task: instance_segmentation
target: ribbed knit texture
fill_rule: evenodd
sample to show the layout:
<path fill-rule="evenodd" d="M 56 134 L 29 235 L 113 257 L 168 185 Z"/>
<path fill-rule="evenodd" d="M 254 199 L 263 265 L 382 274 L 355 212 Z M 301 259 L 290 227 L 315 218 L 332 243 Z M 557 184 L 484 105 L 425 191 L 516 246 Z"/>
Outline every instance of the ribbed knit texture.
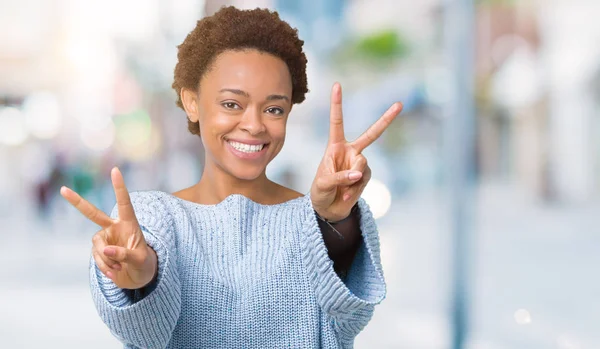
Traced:
<path fill-rule="evenodd" d="M 372 317 L 374 306 L 384 299 L 386 290 L 380 261 L 379 238 L 374 219 L 364 199 L 358 200 L 361 216 L 362 243 L 345 280 L 339 278 L 333 268 L 308 195 L 277 205 L 261 205 L 241 195 L 233 194 L 217 205 L 196 204 L 159 191 L 140 191 L 130 193 L 135 212 L 147 242 L 157 253 L 159 270 L 156 282 L 142 290 L 122 290 L 98 270 L 94 261 L 90 260 L 90 278 L 92 297 L 99 314 L 112 333 L 128 348 L 352 348 L 355 336 L 363 329 Z M 118 216 L 116 205 L 111 214 L 114 219 Z"/>

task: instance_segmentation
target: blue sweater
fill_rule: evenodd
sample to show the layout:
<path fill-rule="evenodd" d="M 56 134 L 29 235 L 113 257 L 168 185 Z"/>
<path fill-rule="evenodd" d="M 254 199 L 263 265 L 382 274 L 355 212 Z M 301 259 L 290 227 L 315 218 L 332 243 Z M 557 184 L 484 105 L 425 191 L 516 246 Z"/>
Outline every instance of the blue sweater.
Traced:
<path fill-rule="evenodd" d="M 127 348 L 352 348 L 355 337 L 371 319 L 375 305 L 384 299 L 386 290 L 380 259 L 379 237 L 373 217 L 363 199 L 359 200 L 361 219 L 362 242 L 345 280 L 338 278 L 328 254 L 308 195 L 278 205 L 262 205 L 235 193 L 216 205 L 202 205 L 183 200 L 162 191 L 139 191 L 130 193 L 132 203 L 147 243 L 156 251 L 158 258 L 158 277 L 153 284 L 138 290 L 121 289 L 99 271 L 91 258 L 90 279 L 92 296 L 99 315 L 110 330 Z M 110 214 L 114 219 L 118 216 L 116 208 Z"/>

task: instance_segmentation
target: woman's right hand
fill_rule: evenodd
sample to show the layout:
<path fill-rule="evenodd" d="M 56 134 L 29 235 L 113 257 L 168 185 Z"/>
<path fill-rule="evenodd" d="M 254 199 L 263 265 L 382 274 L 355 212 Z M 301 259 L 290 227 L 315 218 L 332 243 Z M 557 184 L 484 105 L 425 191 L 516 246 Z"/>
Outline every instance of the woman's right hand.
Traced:
<path fill-rule="evenodd" d="M 91 221 L 102 227 L 92 238 L 93 245 L 92 254 L 98 268 L 120 288 L 125 289 L 139 289 L 150 283 L 157 274 L 158 263 L 155 251 L 147 245 L 137 219 L 122 175 L 116 166 L 111 172 L 111 178 L 118 208 L 119 218 L 114 220 L 72 190 L 63 186 L 60 191 L 61 195 Z"/>

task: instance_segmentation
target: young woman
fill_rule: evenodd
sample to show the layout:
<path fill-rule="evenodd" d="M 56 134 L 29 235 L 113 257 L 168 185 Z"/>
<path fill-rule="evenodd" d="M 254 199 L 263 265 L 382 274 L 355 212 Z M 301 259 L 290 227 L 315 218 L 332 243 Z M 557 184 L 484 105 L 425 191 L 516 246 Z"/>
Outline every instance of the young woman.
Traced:
<path fill-rule="evenodd" d="M 61 188 L 62 196 L 102 229 L 94 235 L 90 273 L 93 300 L 101 318 L 117 338 L 130 348 L 351 348 L 356 336 L 372 317 L 374 306 L 385 298 L 385 285 L 380 261 L 378 233 L 371 212 L 360 196 L 371 175 L 363 150 L 378 138 L 401 110 L 401 103 L 396 103 L 356 141 L 349 142 L 344 138 L 340 84 L 334 84 L 331 99 L 329 142 L 308 195 L 303 195 L 269 180 L 265 174 L 266 167 L 284 146 L 287 120 L 293 105 L 303 101 L 307 91 L 306 58 L 296 31 L 278 17 L 277 13 L 259 9 L 247 11 L 226 7 L 210 17 L 202 19 L 179 47 L 174 86 L 178 96 L 178 104 L 187 114 L 190 132 L 201 137 L 206 154 L 202 176 L 196 184 L 172 194 L 159 191 L 128 192 L 119 169 L 114 168 L 111 173 L 117 203 L 110 217 L 66 187 Z"/>

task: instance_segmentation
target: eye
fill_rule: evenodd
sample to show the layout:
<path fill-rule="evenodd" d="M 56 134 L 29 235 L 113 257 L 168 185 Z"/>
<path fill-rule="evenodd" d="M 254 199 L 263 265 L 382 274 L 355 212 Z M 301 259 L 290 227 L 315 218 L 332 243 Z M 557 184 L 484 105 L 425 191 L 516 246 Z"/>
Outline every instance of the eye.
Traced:
<path fill-rule="evenodd" d="M 231 102 L 225 102 L 221 104 L 221 105 L 227 109 L 241 109 L 241 108 L 237 103 Z"/>
<path fill-rule="evenodd" d="M 284 110 L 282 108 L 276 107 L 271 107 L 266 110 L 267 112 L 275 115 L 280 116 L 284 114 Z"/>

